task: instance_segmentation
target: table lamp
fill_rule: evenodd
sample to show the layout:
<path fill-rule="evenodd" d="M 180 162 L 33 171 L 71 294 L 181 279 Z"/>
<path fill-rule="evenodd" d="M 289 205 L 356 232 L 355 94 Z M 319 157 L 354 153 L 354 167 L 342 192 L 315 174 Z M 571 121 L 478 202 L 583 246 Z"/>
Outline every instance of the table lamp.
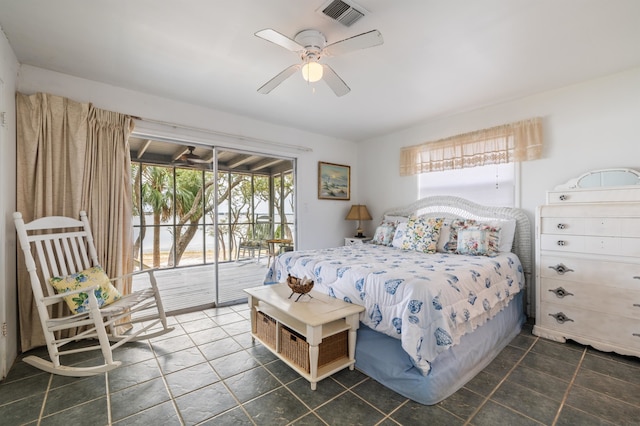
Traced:
<path fill-rule="evenodd" d="M 364 238 L 363 231 L 361 224 L 361 220 L 373 220 L 365 205 L 352 205 L 352 206 L 345 219 L 348 220 L 357 220 L 358 222 L 357 233 L 354 237 L 360 238 Z"/>

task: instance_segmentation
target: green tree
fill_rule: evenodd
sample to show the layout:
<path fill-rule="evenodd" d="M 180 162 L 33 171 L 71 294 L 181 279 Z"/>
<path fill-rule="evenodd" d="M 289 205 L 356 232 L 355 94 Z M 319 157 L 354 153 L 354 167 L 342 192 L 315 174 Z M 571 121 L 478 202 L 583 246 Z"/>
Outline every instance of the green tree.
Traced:
<path fill-rule="evenodd" d="M 160 267 L 160 235 L 161 229 L 159 225 L 170 217 L 173 198 L 171 189 L 169 169 L 164 167 L 150 166 L 142 166 L 142 172 L 141 198 L 143 206 L 150 208 L 153 218 L 154 227 L 153 240 L 153 258 L 152 263 L 154 267 Z M 145 215 L 146 209 L 142 208 L 141 217 Z"/>
<path fill-rule="evenodd" d="M 214 197 L 214 174 L 208 171 L 184 168 L 177 168 L 167 167 L 143 165 L 132 163 L 133 197 L 133 214 L 140 217 L 140 232 L 134 244 L 135 258 L 139 256 L 141 244 L 145 236 L 146 214 L 153 214 L 153 267 L 159 267 L 161 263 L 160 242 L 161 224 L 172 218 L 175 212 L 175 227 L 173 233 L 173 242 L 166 262 L 169 267 L 179 264 L 189 244 L 197 233 L 204 225 L 203 217 L 208 214 L 212 223 L 216 223 L 214 216 L 215 203 L 228 205 L 228 211 L 222 212 L 228 215 L 229 222 L 224 226 L 218 226 L 218 238 L 217 242 L 221 259 L 230 259 L 235 251 L 238 238 L 252 235 L 256 213 L 266 206 L 267 212 L 270 200 L 270 177 L 240 173 L 219 172 L 217 179 L 218 194 Z M 288 200 L 292 209 L 293 178 L 290 174 L 285 176 L 285 190 L 280 194 L 278 183 L 274 197 L 274 208 L 280 217 L 285 217 L 280 201 L 283 197 Z M 284 235 L 291 235 L 287 223 Z M 213 235 L 213 228 L 209 228 L 209 233 Z"/>

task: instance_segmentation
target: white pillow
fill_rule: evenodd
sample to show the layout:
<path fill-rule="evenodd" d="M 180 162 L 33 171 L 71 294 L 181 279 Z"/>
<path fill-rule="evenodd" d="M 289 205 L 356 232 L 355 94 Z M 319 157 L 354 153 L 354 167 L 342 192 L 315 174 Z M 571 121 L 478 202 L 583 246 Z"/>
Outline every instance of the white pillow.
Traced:
<path fill-rule="evenodd" d="M 398 225 L 395 232 L 394 237 L 392 241 L 391 246 L 398 248 L 402 248 L 403 243 L 407 230 L 407 222 L 402 222 L 398 224 Z"/>
<path fill-rule="evenodd" d="M 516 219 L 500 219 L 495 221 L 481 222 L 491 226 L 500 228 L 499 239 L 499 244 L 498 248 L 500 252 L 511 252 L 515 235 L 516 223 Z"/>
<path fill-rule="evenodd" d="M 440 229 L 439 238 L 437 244 L 437 252 L 442 253 L 446 253 L 445 245 L 449 241 L 451 228 L 450 229 L 451 223 L 451 219 L 446 217 Z"/>

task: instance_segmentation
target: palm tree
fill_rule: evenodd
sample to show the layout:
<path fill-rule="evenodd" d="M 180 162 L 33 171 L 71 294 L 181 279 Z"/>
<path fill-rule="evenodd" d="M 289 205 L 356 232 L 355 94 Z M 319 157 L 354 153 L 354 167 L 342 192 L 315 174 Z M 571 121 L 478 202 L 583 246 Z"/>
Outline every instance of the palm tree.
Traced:
<path fill-rule="evenodd" d="M 169 253 L 168 266 L 171 267 L 179 263 L 188 245 L 198 231 L 199 223 L 209 207 L 206 201 L 208 189 L 213 185 L 212 179 L 203 183 L 203 172 L 199 170 L 181 169 L 176 169 L 175 190 L 175 195 L 176 225 L 175 229 L 174 242 Z"/>
<path fill-rule="evenodd" d="M 142 173 L 141 198 L 143 206 L 150 208 L 153 215 L 154 230 L 153 239 L 153 259 L 152 264 L 154 268 L 160 267 L 160 235 L 161 231 L 160 224 L 171 217 L 171 207 L 173 199 L 170 182 L 170 169 L 164 167 L 152 166 L 142 166 Z M 146 213 L 146 209 L 142 208 L 141 217 Z"/>
<path fill-rule="evenodd" d="M 227 226 L 219 227 L 218 242 L 222 259 L 230 260 L 239 236 L 245 237 L 252 233 L 255 212 L 248 207 L 270 201 L 269 177 L 238 173 L 218 172 L 218 195 L 214 197 L 214 174 L 200 170 L 180 168 L 166 167 L 143 165 L 133 163 L 132 168 L 134 187 L 134 214 L 140 217 L 140 232 L 133 247 L 137 257 L 145 234 L 145 212 L 153 215 L 154 232 L 153 237 L 153 267 L 160 267 L 161 263 L 160 242 L 161 224 L 172 218 L 174 212 L 176 220 L 173 235 L 173 240 L 167 261 L 167 266 L 171 267 L 179 264 L 186 249 L 203 224 L 201 222 L 204 215 L 213 215 L 216 200 L 218 205 L 229 203 L 229 222 Z M 279 217 L 284 217 L 280 199 L 292 201 L 293 181 L 285 176 L 285 190 L 281 195 L 278 189 L 275 195 L 275 208 Z M 246 217 L 244 223 L 249 225 L 237 225 L 242 214 Z M 284 235 L 290 235 L 289 226 L 285 223 Z M 230 245 L 228 254 L 226 246 L 227 240 Z M 213 234 L 213 228 L 209 228 L 208 233 Z"/>

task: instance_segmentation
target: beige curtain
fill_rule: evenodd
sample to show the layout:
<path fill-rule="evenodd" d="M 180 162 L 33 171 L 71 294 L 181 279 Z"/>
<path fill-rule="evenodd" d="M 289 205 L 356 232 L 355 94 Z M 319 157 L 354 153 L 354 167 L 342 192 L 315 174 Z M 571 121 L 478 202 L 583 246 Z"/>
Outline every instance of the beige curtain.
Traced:
<path fill-rule="evenodd" d="M 405 176 L 429 172 L 473 167 L 477 166 L 531 160 L 540 158 L 542 154 L 543 139 L 541 117 L 463 134 L 435 141 L 402 148 L 400 160 L 400 175 Z"/>
<path fill-rule="evenodd" d="M 111 277 L 117 277 L 133 271 L 132 199 L 131 169 L 128 137 L 133 129 L 133 122 L 131 118 L 122 114 L 90 107 L 88 121 L 87 145 L 84 171 L 82 205 L 90 220 L 98 257 L 106 272 Z M 124 284 L 124 293 L 131 293 L 131 281 L 129 280 Z"/>
<path fill-rule="evenodd" d="M 80 210 L 87 210 L 96 242 L 98 255 L 107 273 L 131 271 L 131 261 L 124 260 L 131 255 L 131 186 L 124 184 L 130 181 L 128 139 L 132 124 L 130 119 L 120 114 L 99 110 L 86 103 L 80 103 L 61 97 L 40 93 L 28 96 L 18 93 L 16 97 L 17 125 L 17 207 L 26 222 L 43 216 L 58 215 L 77 217 Z M 42 332 L 22 254 L 19 250 L 18 261 L 18 296 L 21 344 L 22 351 L 46 344 Z M 112 180 L 98 182 L 99 178 Z M 124 213 L 128 207 L 128 218 Z"/>

